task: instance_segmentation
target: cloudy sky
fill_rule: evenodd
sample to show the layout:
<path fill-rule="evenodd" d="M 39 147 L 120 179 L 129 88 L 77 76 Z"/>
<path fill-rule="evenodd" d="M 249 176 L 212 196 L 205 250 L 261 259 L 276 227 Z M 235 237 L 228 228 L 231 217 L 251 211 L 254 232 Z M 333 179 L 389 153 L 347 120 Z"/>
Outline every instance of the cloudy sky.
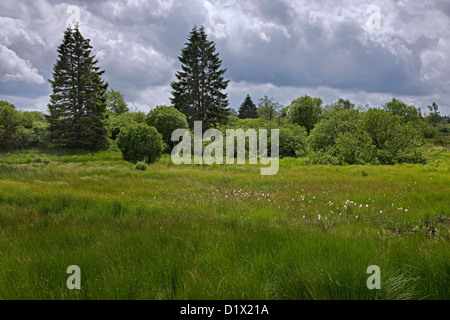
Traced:
<path fill-rule="evenodd" d="M 101 68 L 106 70 L 104 77 L 113 89 L 121 91 L 132 109 L 147 112 L 155 106 L 170 103 L 170 84 L 180 66 L 177 58 L 193 25 L 204 26 L 211 40 L 215 41 L 226 71 L 226 78 L 231 80 L 228 91 L 231 107 L 237 109 L 248 92 L 255 102 L 265 94 L 286 105 L 294 99 L 306 94 L 322 98 L 327 104 L 344 97 L 358 104 L 379 106 L 396 97 L 425 111 L 432 102 L 438 103 L 442 114 L 450 114 L 450 0 L 422 1 L 396 1 L 374 0 L 370 2 L 351 0 L 337 1 L 267 0 L 109 0 L 94 1 L 74 0 L 67 2 L 52 0 L 0 0 L 0 99 L 12 102 L 20 109 L 46 111 L 50 89 L 48 79 L 52 78 L 52 69 L 57 57 L 56 49 L 61 42 L 68 20 L 77 19 L 77 6 L 83 35 L 90 39 Z"/>

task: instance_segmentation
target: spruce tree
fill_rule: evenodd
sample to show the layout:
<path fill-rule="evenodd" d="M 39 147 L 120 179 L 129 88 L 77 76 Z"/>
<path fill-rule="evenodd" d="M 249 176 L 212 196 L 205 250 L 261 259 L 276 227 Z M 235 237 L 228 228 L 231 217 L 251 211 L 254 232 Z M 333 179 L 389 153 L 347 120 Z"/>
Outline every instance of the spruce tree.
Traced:
<path fill-rule="evenodd" d="M 80 32 L 78 26 L 74 28 L 67 28 L 64 34 L 63 42 L 58 49 L 58 58 L 53 71 L 53 80 L 49 80 L 53 90 L 48 107 L 50 114 L 48 118 L 50 123 L 51 141 L 56 146 L 75 148 L 103 148 L 107 146 L 107 132 L 104 122 L 106 110 L 106 92 L 108 85 L 101 78 L 105 71 L 100 71 L 100 68 L 96 66 L 98 62 L 91 53 L 90 40 L 83 37 Z"/>
<path fill-rule="evenodd" d="M 172 90 L 172 96 L 171 101 L 174 107 L 186 115 L 190 127 L 192 128 L 195 121 L 203 121 L 203 129 L 205 130 L 212 127 L 216 127 L 226 122 L 229 114 L 227 94 L 221 92 L 228 87 L 229 81 L 224 80 L 224 75 L 227 69 L 221 69 L 222 60 L 220 60 L 214 42 L 208 40 L 203 27 L 200 28 L 194 27 L 190 34 L 181 54 L 178 58 L 182 65 L 182 70 L 176 73 L 177 81 L 171 83 Z"/>
<path fill-rule="evenodd" d="M 239 118 L 242 119 L 253 118 L 257 118 L 257 108 L 256 106 L 249 95 L 247 93 L 247 96 L 242 104 L 239 109 Z"/>

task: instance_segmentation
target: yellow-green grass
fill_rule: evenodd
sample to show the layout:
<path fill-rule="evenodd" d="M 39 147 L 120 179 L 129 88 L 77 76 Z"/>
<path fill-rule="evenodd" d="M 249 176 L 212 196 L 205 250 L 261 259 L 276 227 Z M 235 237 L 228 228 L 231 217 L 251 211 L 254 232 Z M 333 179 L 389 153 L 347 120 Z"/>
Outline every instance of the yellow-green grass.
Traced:
<path fill-rule="evenodd" d="M 279 174 L 261 177 L 259 168 L 251 166 L 174 166 L 167 155 L 143 172 L 121 159 L 120 153 L 113 149 L 105 152 L 86 152 L 62 150 L 31 150 L 0 155 L 0 299 L 450 299 L 450 167 L 447 153 L 440 151 L 438 159 L 426 165 L 365 166 L 303 166 L 300 159 L 282 159 Z M 74 264 L 81 268 L 81 290 L 68 290 L 66 268 Z M 366 268 L 377 264 L 381 269 L 381 290 L 368 290 Z"/>

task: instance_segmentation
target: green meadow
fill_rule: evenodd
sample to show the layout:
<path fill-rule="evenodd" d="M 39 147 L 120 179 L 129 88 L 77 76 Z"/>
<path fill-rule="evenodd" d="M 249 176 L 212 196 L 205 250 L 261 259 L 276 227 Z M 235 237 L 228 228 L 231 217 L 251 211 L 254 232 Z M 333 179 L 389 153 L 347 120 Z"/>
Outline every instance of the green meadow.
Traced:
<path fill-rule="evenodd" d="M 121 159 L 121 153 L 115 148 L 101 152 L 37 149 L 0 154 L 0 299 L 331 299 L 450 299 L 450 153 L 444 148 L 435 146 L 426 165 L 363 166 L 324 166 L 302 165 L 302 158 L 281 159 L 279 174 L 272 176 L 261 176 L 259 167 L 249 165 L 175 166 L 167 155 L 143 172 Z M 75 264 L 81 268 L 81 290 L 68 290 L 66 268 Z M 378 265 L 381 271 L 381 290 L 369 290 L 366 284 L 368 278 L 367 267 Z"/>

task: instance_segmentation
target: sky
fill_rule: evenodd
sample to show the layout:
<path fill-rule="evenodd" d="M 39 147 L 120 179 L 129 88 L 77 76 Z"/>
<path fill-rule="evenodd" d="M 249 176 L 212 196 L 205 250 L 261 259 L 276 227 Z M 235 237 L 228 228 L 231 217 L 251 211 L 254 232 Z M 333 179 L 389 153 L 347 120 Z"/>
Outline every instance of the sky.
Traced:
<path fill-rule="evenodd" d="M 46 112 L 51 88 L 47 80 L 52 78 L 52 70 L 57 58 L 57 48 L 62 42 L 64 30 L 69 22 L 79 21 L 82 35 L 90 40 L 100 68 L 106 70 L 104 77 L 112 89 L 122 92 L 132 111 L 146 112 L 159 105 L 170 105 L 171 89 L 170 85 L 180 67 L 178 58 L 190 32 L 194 26 L 204 26 L 210 40 L 214 41 L 226 72 L 224 77 L 231 82 L 227 90 L 231 108 L 237 109 L 249 93 L 255 103 L 266 94 L 286 106 L 296 98 L 306 95 L 322 98 L 326 104 L 335 102 L 340 98 L 348 99 L 358 105 L 380 107 L 394 97 L 420 108 L 425 115 L 428 111 L 427 106 L 436 101 L 443 116 L 450 113 L 450 0 L 420 1 L 395 1 L 375 0 L 371 3 L 353 0 L 333 1 L 273 0 L 103 0 L 98 1 L 74 0 L 67 2 L 51 0 L 1 0 L 0 5 L 0 100 L 6 100 L 16 105 L 18 109 Z"/>

